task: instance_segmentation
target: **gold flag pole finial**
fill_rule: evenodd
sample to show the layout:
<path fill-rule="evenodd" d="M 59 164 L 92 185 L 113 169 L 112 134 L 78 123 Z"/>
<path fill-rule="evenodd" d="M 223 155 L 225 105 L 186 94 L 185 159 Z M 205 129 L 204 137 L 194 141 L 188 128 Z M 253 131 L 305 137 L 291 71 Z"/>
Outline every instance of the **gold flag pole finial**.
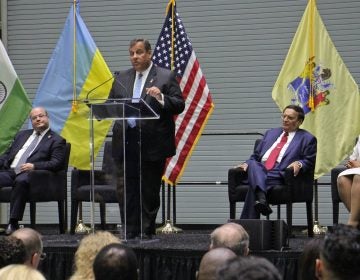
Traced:
<path fill-rule="evenodd" d="M 76 5 L 77 0 L 74 0 L 73 3 L 73 46 L 73 95 L 72 108 L 72 112 L 77 112 L 78 110 L 78 106 L 76 90 Z"/>

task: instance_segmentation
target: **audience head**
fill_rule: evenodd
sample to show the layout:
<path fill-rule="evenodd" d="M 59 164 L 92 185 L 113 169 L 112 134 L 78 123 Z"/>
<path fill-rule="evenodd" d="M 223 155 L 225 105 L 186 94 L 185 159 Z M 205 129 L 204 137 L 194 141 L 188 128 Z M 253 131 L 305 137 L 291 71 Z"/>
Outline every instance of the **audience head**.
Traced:
<path fill-rule="evenodd" d="M 334 226 L 332 230 L 325 235 L 324 242 L 322 249 L 320 252 L 320 258 L 316 260 L 316 276 L 320 279 L 352 280 L 356 279 L 360 279 L 360 231 L 352 226 L 340 224 Z"/>
<path fill-rule="evenodd" d="M 99 251 L 105 246 L 112 243 L 120 243 L 120 239 L 111 233 L 106 231 L 98 231 L 93 234 L 88 235 L 84 237 L 81 241 L 77 250 L 75 254 L 75 261 L 74 259 L 75 267 L 75 271 L 70 280 L 90 279 L 94 279 L 93 268 L 93 263 L 96 256 Z"/>
<path fill-rule="evenodd" d="M 35 268 L 28 265 L 22 264 L 12 264 L 0 269 L 0 279 L 7 280 L 16 280 L 20 279 L 33 280 L 46 280 L 46 278 L 36 269 Z"/>
<path fill-rule="evenodd" d="M 11 236 L 6 236 L 8 237 L 0 237 L 0 268 L 4 267 L 10 264 L 24 264 L 26 260 L 26 252 L 25 247 L 22 241 L 16 238 Z"/>
<path fill-rule="evenodd" d="M 37 268 L 40 261 L 45 256 L 43 252 L 43 246 L 41 236 L 38 232 L 33 229 L 29 228 L 20 228 L 11 234 L 11 236 L 21 240 L 23 243 L 25 247 L 26 255 L 26 259 L 25 264 L 31 265 L 35 268 Z"/>
<path fill-rule="evenodd" d="M 249 251 L 249 236 L 245 229 L 239 224 L 230 222 L 232 223 L 227 223 L 215 229 L 211 234 L 211 240 L 210 249 L 221 247 L 225 247 L 230 249 L 238 255 L 248 255 Z"/>
<path fill-rule="evenodd" d="M 318 279 L 315 274 L 315 269 L 316 259 L 319 258 L 321 247 L 322 249 L 323 239 L 321 238 L 314 238 L 305 244 L 302 254 L 300 256 L 299 261 L 298 280 L 316 280 Z"/>
<path fill-rule="evenodd" d="M 231 260 L 230 260 L 223 266 L 219 270 L 217 276 L 217 280 L 281 280 L 282 278 L 278 270 L 271 262 L 266 259 L 261 257 L 251 256 L 240 256 L 236 258 Z"/>
<path fill-rule="evenodd" d="M 101 249 L 94 260 L 93 269 L 95 277 L 95 280 L 134 280 L 138 279 L 138 264 L 136 255 L 132 249 L 122 244 L 117 243 L 113 243 L 108 245 Z"/>
<path fill-rule="evenodd" d="M 215 248 L 205 253 L 201 260 L 199 267 L 199 269 L 197 275 L 197 280 L 216 280 L 216 273 L 219 268 L 223 265 L 224 265 L 226 261 L 236 258 L 237 256 L 233 251 L 228 248 L 222 247 L 218 247 L 220 248 Z"/>

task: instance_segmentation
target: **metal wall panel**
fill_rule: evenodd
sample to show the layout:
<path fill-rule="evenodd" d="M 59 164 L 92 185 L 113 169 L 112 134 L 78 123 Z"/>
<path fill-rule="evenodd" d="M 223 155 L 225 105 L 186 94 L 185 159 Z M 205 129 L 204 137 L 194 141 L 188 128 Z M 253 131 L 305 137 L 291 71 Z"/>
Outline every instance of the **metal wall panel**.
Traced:
<path fill-rule="evenodd" d="M 215 110 L 209 121 L 204 133 L 261 132 L 280 124 L 279 111 L 271 97 L 271 92 L 307 3 L 307 0 L 244 0 L 240 1 L 220 0 L 177 0 L 177 6 L 206 78 L 215 104 Z M 252 144 L 256 136 L 211 136 L 205 135 L 200 139 L 177 189 L 177 223 L 223 223 L 229 216 L 226 185 L 186 185 L 186 181 L 227 182 L 227 169 L 248 157 L 252 149 Z M 51 54 L 59 37 L 70 7 L 70 1 L 44 0 L 10 0 L 8 4 L 8 52 L 18 74 L 31 98 L 33 98 Z M 120 1 L 110 0 L 97 1 L 93 0 L 81 0 L 81 14 L 97 45 L 112 71 L 126 68 L 130 66 L 128 58 L 128 42 L 135 37 L 146 37 L 155 45 L 164 20 L 167 1 L 133 0 Z M 330 35 L 342 58 L 357 82 L 360 82 L 360 24 L 358 17 L 360 10 L 360 2 L 353 0 L 319 0 L 317 3 L 319 11 Z M 322 224 L 332 225 L 330 186 L 319 186 L 319 219 Z M 51 204 L 38 209 L 38 222 L 53 222 L 57 215 L 56 207 Z M 294 208 L 294 225 L 306 225 L 305 205 L 300 204 Z M 111 207 L 108 210 L 108 221 L 117 223 L 119 219 L 118 209 Z M 347 213 L 342 207 L 340 221 L 346 221 Z M 84 217 L 88 218 L 89 206 L 84 204 Z M 331 181 L 328 174 L 319 180 L 324 183 Z"/>

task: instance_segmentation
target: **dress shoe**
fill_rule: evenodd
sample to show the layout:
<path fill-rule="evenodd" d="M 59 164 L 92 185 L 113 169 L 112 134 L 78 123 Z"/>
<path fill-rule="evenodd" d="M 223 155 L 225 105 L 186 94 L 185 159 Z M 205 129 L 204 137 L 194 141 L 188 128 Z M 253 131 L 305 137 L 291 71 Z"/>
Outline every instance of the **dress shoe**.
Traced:
<path fill-rule="evenodd" d="M 273 212 L 269 205 L 265 202 L 256 201 L 254 207 L 257 212 L 265 216 L 267 216 L 271 214 Z"/>
<path fill-rule="evenodd" d="M 8 225 L 5 231 L 5 235 L 10 235 L 15 231 L 20 228 L 18 227 L 20 226 L 12 224 L 8 224 Z"/>

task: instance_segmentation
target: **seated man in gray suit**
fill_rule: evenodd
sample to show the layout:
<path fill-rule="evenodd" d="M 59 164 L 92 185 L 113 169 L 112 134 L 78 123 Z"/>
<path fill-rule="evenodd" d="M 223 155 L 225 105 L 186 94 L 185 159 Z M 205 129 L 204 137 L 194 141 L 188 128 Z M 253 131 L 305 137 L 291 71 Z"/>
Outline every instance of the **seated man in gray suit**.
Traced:
<path fill-rule="evenodd" d="M 240 219 L 255 219 L 259 218 L 261 214 L 266 216 L 273 213 L 267 202 L 266 197 L 266 193 L 272 186 L 284 183 L 284 179 L 285 169 L 292 167 L 294 170 L 294 176 L 297 176 L 300 172 L 313 169 L 315 165 L 317 148 L 317 140 L 313 135 L 305 130 L 299 128 L 303 122 L 305 117 L 303 109 L 296 105 L 289 105 L 282 111 L 282 127 L 271 129 L 267 131 L 251 156 L 247 161 L 237 166 L 239 168 L 247 173 L 247 182 L 250 186 L 246 197 L 244 207 Z"/>
<path fill-rule="evenodd" d="M 65 155 L 66 141 L 60 136 L 50 129 L 49 124 L 49 118 L 46 110 L 41 107 L 36 107 L 31 110 L 30 117 L 33 129 L 24 130 L 19 132 L 15 137 L 14 140 L 6 152 L 0 156 L 0 186 L 13 186 L 10 205 L 10 220 L 5 232 L 7 236 L 19 228 L 18 221 L 22 220 L 29 188 L 28 173 L 33 170 L 49 170 L 54 171 L 61 170 L 65 162 Z"/>

